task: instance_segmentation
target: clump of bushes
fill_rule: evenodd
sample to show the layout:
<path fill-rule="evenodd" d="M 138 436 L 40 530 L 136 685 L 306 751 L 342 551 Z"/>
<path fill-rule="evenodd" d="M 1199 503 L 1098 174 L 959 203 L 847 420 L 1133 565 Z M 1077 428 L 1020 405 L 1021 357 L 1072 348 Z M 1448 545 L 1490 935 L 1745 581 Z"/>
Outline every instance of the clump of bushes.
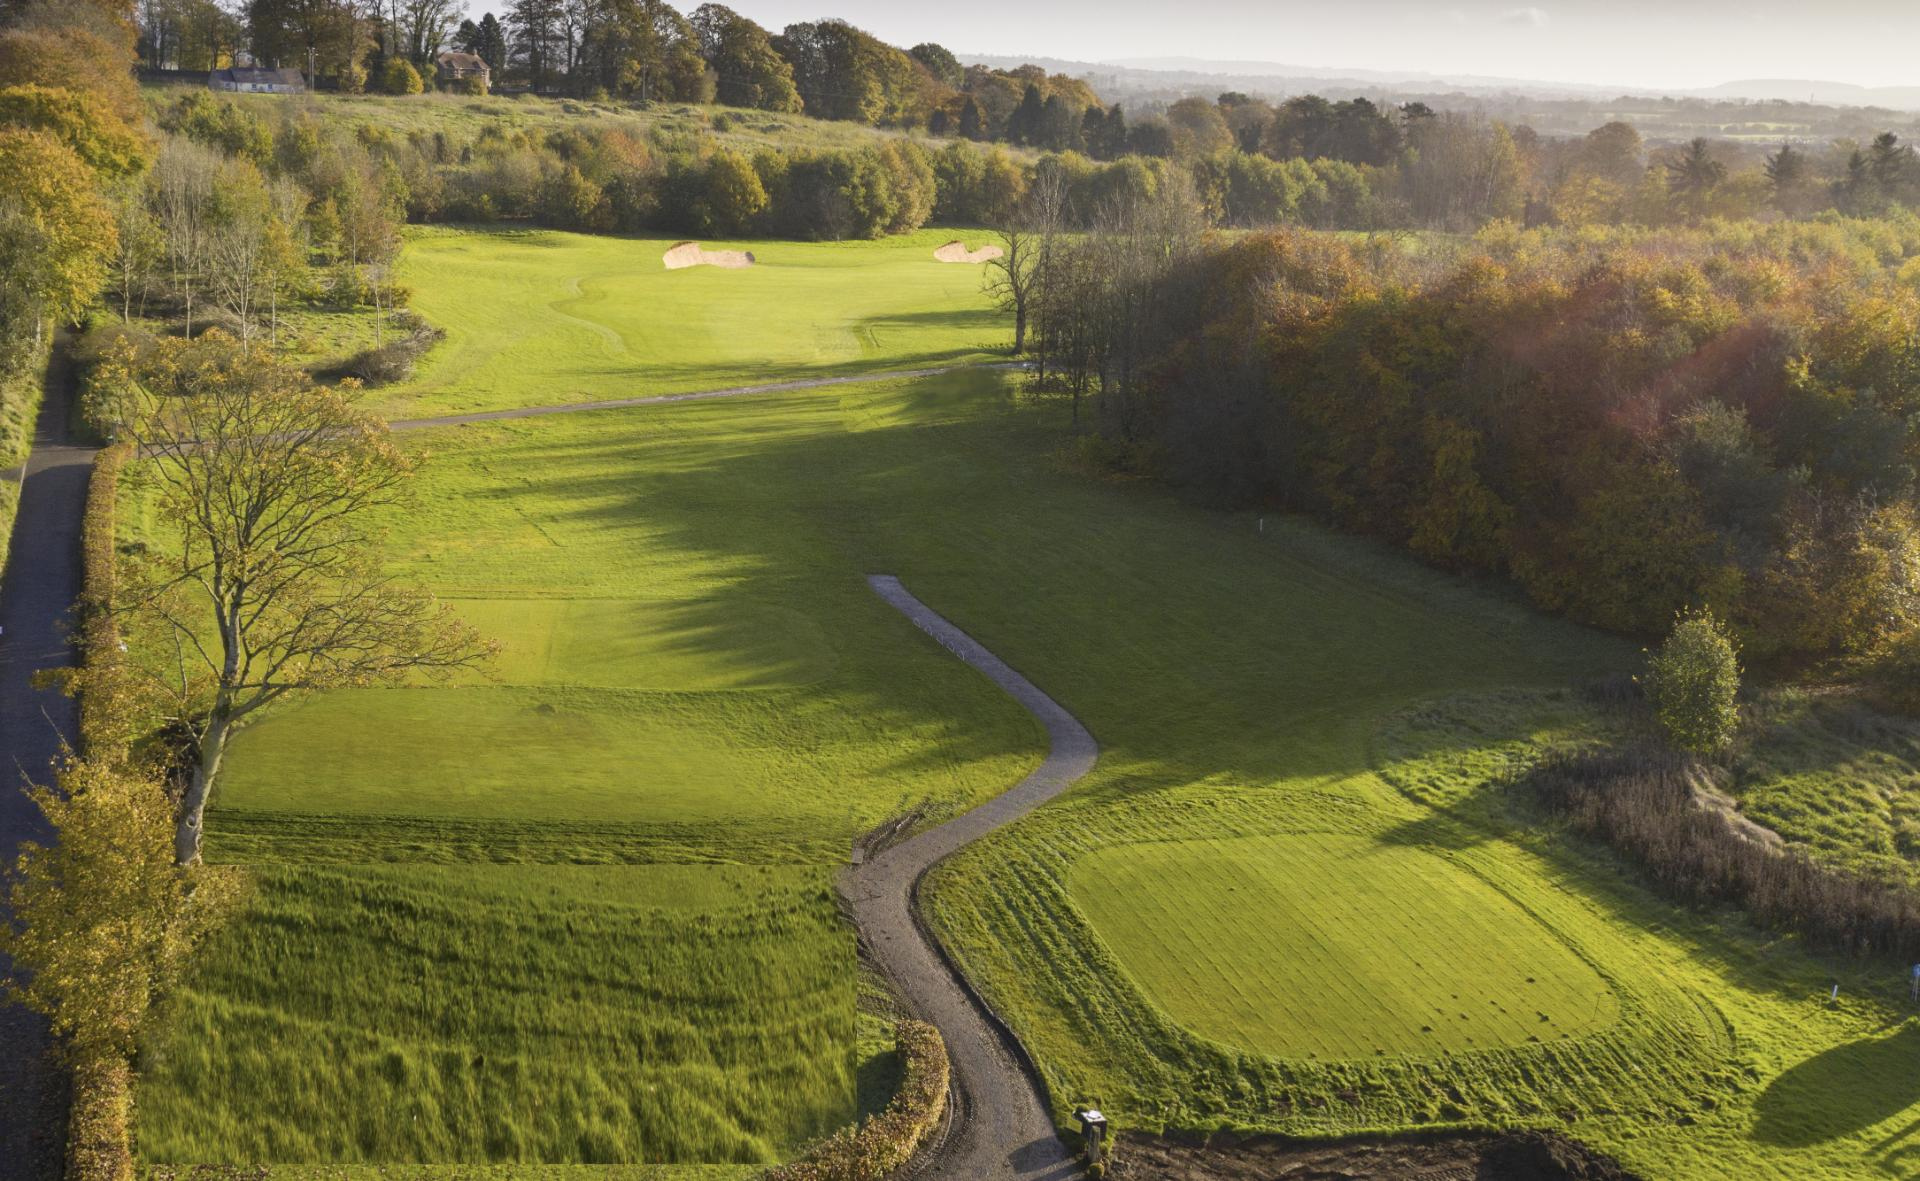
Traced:
<path fill-rule="evenodd" d="M 897 1095 L 885 1110 L 855 1128 L 845 1128 L 817 1144 L 801 1159 L 765 1173 L 765 1181 L 878 1181 L 909 1161 L 944 1114 L 951 1066 L 939 1033 L 930 1024 L 904 1019 L 896 1025 L 897 1047 L 904 1061 L 904 1075 Z"/>
<path fill-rule="evenodd" d="M 1852 955 L 1885 955 L 1908 963 L 1920 957 L 1920 892 L 1823 865 L 1797 849 L 1776 850 L 1739 832 L 1719 813 L 1696 805 L 1692 780 L 1696 765 L 1681 756 L 1648 748 L 1549 757 L 1525 774 L 1522 784 L 1534 798 L 1583 834 L 1601 840 L 1638 863 L 1661 893 L 1690 904 L 1736 904 L 1764 926 L 1796 933 L 1816 947 Z"/>
<path fill-rule="evenodd" d="M 318 380 L 332 383 L 351 378 L 367 387 L 376 387 L 401 382 L 408 378 L 419 358 L 446 335 L 444 331 L 434 327 L 415 312 L 404 310 L 391 317 L 403 335 L 383 345 L 361 351 L 334 365 L 324 367 L 311 375 Z"/>

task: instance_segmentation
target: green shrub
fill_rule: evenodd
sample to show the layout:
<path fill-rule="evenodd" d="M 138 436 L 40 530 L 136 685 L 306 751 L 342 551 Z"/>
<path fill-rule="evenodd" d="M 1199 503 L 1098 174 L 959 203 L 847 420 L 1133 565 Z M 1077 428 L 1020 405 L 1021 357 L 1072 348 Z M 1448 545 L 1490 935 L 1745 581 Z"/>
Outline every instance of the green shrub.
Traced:
<path fill-rule="evenodd" d="M 1671 744 L 1684 752 L 1706 755 L 1726 747 L 1737 727 L 1740 677 L 1736 646 L 1722 624 L 1709 610 L 1683 614 L 1659 651 L 1651 656 L 1643 683 L 1656 715 Z"/>
<path fill-rule="evenodd" d="M 419 73 L 411 63 L 402 58 L 395 57 L 388 59 L 380 71 L 380 89 L 382 93 L 393 95 L 417 95 L 424 91 L 424 83 Z"/>

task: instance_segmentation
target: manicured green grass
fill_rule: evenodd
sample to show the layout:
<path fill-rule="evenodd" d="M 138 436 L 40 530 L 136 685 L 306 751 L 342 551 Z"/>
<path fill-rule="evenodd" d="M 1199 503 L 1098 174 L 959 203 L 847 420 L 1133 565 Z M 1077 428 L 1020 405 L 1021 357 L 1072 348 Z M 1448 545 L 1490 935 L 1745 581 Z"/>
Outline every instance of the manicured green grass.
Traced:
<path fill-rule="evenodd" d="M 870 243 L 708 242 L 714 248 L 751 250 L 758 262 L 748 269 L 664 269 L 660 258 L 674 241 L 508 230 L 487 233 L 423 230 L 412 236 L 399 275 L 414 291 L 413 308 L 449 333 L 405 388 L 380 392 L 379 405 L 393 417 L 687 391 L 821 376 L 1000 359 L 1011 332 L 981 294 L 980 266 L 936 263 L 932 250 L 955 236 L 951 230 L 923 231 Z"/>
<path fill-rule="evenodd" d="M 1479 879 L 1420 849 L 1332 833 L 1275 835 L 1117 845 L 1096 850 L 1074 864 L 1068 887 L 1098 933 L 1146 994 L 1178 1023 L 1202 1036 L 1283 1057 L 1340 1058 L 1519 1045 L 1600 1030 L 1618 1017 L 1612 996 L 1598 974 L 1524 911 Z"/>

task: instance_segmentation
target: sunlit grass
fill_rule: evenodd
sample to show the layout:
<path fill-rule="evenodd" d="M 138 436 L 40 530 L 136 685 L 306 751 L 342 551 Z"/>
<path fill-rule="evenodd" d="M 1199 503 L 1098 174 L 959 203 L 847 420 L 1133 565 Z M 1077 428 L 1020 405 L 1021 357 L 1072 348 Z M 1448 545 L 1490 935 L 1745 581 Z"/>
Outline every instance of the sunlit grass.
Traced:
<path fill-rule="evenodd" d="M 423 362 L 413 383 L 379 393 L 379 404 L 394 417 L 689 391 L 821 376 L 1000 359 L 1011 333 L 981 294 L 981 267 L 936 263 L 932 251 L 954 234 L 929 230 L 876 242 L 808 243 L 761 241 L 706 244 L 754 252 L 757 264 L 741 271 L 699 267 L 668 272 L 660 260 L 674 240 L 503 230 L 491 233 L 421 230 L 412 235 L 399 275 L 414 290 L 413 307 L 449 335 Z"/>

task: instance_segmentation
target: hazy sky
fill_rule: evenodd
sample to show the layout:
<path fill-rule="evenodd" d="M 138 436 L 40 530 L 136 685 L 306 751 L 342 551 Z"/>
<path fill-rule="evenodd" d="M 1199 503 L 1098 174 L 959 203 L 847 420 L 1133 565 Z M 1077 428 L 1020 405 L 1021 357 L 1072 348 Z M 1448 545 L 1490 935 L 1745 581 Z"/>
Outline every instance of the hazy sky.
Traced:
<path fill-rule="evenodd" d="M 1459 73 L 1673 88 L 1704 86 L 1739 78 L 1810 78 L 1873 85 L 1920 84 L 1920 0 L 1537 0 L 1521 4 L 1478 0 L 1182 0 L 1172 3 L 1132 0 L 737 0 L 735 10 L 775 30 L 793 21 L 840 16 L 901 47 L 932 39 L 960 52 L 1045 56 L 1086 60 L 1170 56 L 1272 61 L 1295 65 Z M 503 0 L 467 0 L 474 13 L 501 8 Z"/>

